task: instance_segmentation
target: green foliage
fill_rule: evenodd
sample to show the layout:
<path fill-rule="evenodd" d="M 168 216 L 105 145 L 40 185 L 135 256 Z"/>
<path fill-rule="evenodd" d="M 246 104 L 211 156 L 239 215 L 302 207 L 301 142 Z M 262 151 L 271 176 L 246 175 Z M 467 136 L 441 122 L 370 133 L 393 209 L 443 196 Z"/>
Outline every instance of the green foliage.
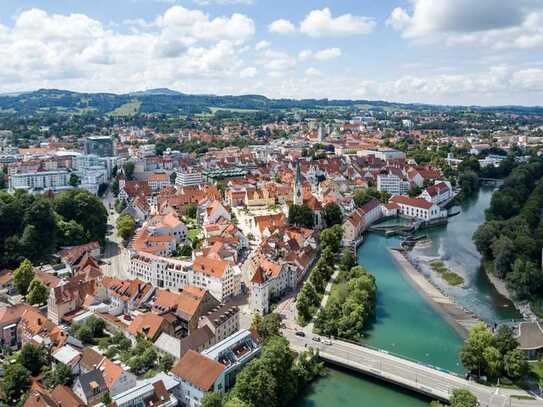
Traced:
<path fill-rule="evenodd" d="M 315 216 L 313 211 L 309 207 L 305 205 L 292 205 L 289 207 L 288 220 L 289 224 L 303 227 L 312 229 L 314 225 L 314 220 Z"/>
<path fill-rule="evenodd" d="M 465 389 L 454 389 L 450 402 L 452 407 L 477 407 L 479 403 L 476 397 L 472 393 Z"/>
<path fill-rule="evenodd" d="M 116 225 L 118 234 L 122 239 L 127 240 L 134 234 L 136 227 L 136 223 L 133 217 L 127 213 L 120 215 L 117 219 Z"/>
<path fill-rule="evenodd" d="M 463 196 L 466 197 L 474 195 L 478 191 L 479 187 L 479 177 L 476 172 L 468 170 L 459 174 L 458 181 L 458 186 L 461 188 Z"/>
<path fill-rule="evenodd" d="M 90 316 L 82 322 L 78 324 L 73 324 L 71 328 L 73 335 L 86 344 L 95 344 L 98 340 L 100 338 L 104 336 L 105 322 L 101 319 L 94 316 Z"/>
<path fill-rule="evenodd" d="M 517 258 L 514 263 L 511 272 L 507 274 L 506 281 L 507 287 L 513 292 L 515 297 L 520 300 L 528 299 L 543 287 L 543 276 L 536 264 L 526 259 Z"/>
<path fill-rule="evenodd" d="M 35 275 L 32 264 L 29 260 L 25 259 L 21 263 L 18 268 L 14 271 L 13 276 L 13 283 L 19 294 L 23 295 L 27 294 L 31 283 L 33 280 Z"/>
<path fill-rule="evenodd" d="M 370 187 L 363 189 L 357 190 L 354 194 L 353 198 L 355 203 L 357 207 L 361 207 L 370 201 L 374 198 L 378 200 L 383 203 L 387 203 L 390 196 L 387 192 L 380 192 L 374 187 Z"/>
<path fill-rule="evenodd" d="M 30 371 L 19 363 L 14 363 L 16 364 L 8 365 L 5 369 L 5 374 L 0 385 L 6 399 L 10 404 L 15 405 L 19 402 L 30 387 Z"/>
<path fill-rule="evenodd" d="M 193 254 L 192 253 L 193 250 L 191 245 L 184 245 L 180 246 L 178 245 L 174 256 L 177 257 L 189 257 Z"/>
<path fill-rule="evenodd" d="M 78 176 L 74 173 L 71 173 L 70 175 L 69 182 L 70 186 L 74 187 L 75 188 L 80 184 L 80 180 Z"/>
<path fill-rule="evenodd" d="M 160 358 L 158 366 L 159 369 L 164 372 L 169 372 L 175 362 L 175 358 L 171 355 L 167 353 L 164 353 Z"/>
<path fill-rule="evenodd" d="M 263 317 L 258 314 L 255 314 L 252 321 L 252 329 L 256 331 L 259 337 L 265 340 L 271 337 L 280 335 L 280 331 L 281 321 L 279 314 L 275 313 L 271 313 Z"/>
<path fill-rule="evenodd" d="M 191 218 L 192 219 L 196 219 L 197 215 L 197 211 L 198 207 L 196 204 L 192 203 L 188 204 L 187 204 L 185 208 L 187 217 Z"/>
<path fill-rule="evenodd" d="M 48 299 L 48 290 L 47 286 L 38 279 L 34 278 L 30 284 L 26 297 L 26 301 L 30 304 L 45 304 Z"/>
<path fill-rule="evenodd" d="M 327 227 L 331 227 L 335 225 L 342 224 L 343 214 L 341 208 L 335 203 L 330 203 L 325 205 L 323 211 L 323 217 Z"/>
<path fill-rule="evenodd" d="M 220 393 L 214 392 L 207 392 L 202 399 L 201 403 L 201 407 L 222 407 L 223 405 L 222 400 L 222 396 Z"/>
<path fill-rule="evenodd" d="M 315 325 L 316 329 L 323 335 L 340 337 L 345 339 L 358 340 L 368 320 L 374 315 L 375 311 L 377 292 L 375 278 L 358 265 L 348 270 L 342 270 L 337 280 L 338 288 L 334 290 L 327 303 L 325 308 L 321 310 L 316 320 Z"/>
<path fill-rule="evenodd" d="M 54 368 L 47 371 L 44 378 L 44 382 L 46 386 L 50 389 L 54 388 L 58 385 L 65 385 L 70 386 L 73 380 L 73 376 L 71 368 L 65 364 L 61 363 L 57 363 Z"/>
<path fill-rule="evenodd" d="M 343 234 L 343 231 L 341 225 L 336 225 L 330 228 L 324 229 L 320 234 L 321 251 L 328 247 L 331 251 L 335 254 L 339 252 L 341 242 Z"/>
<path fill-rule="evenodd" d="M 245 405 L 233 401 L 237 399 L 248 406 L 268 406 L 281 407 L 290 405 L 306 384 L 322 372 L 322 365 L 318 362 L 315 353 L 305 352 L 296 356 L 290 351 L 287 339 L 277 336 L 269 338 L 263 347 L 260 358 L 252 361 L 241 371 L 237 378 L 236 382 L 229 395 L 229 400 L 224 406 L 236 406 Z"/>
<path fill-rule="evenodd" d="M 517 349 L 518 344 L 510 328 L 503 326 L 498 329 L 494 335 L 490 331 L 485 325 L 479 324 L 471 329 L 468 337 L 465 342 L 460 354 L 461 361 L 466 369 L 479 376 L 486 375 L 495 379 L 505 376 L 513 380 L 520 378 L 527 372 L 528 368 L 526 357 L 523 352 Z"/>
<path fill-rule="evenodd" d="M 134 178 L 134 172 L 135 166 L 134 162 L 130 161 L 128 161 L 124 164 L 123 169 L 123 170 L 127 180 L 133 180 Z"/>
<path fill-rule="evenodd" d="M 304 324 L 310 321 L 312 316 L 316 311 L 320 302 L 320 298 L 314 287 L 311 283 L 306 282 L 300 291 L 297 296 L 297 300 L 296 304 L 297 308 L 298 316 L 300 323 Z"/>
<path fill-rule="evenodd" d="M 39 346 L 35 346 L 30 343 L 26 343 L 21 349 L 17 357 L 17 363 L 21 364 L 25 368 L 34 376 L 38 375 L 41 371 L 42 367 L 47 363 L 47 351 L 43 347 Z"/>
<path fill-rule="evenodd" d="M 343 252 L 340 264 L 342 270 L 349 270 L 354 267 L 356 266 L 357 262 L 355 257 L 352 252 L 349 248 L 345 248 Z"/>
<path fill-rule="evenodd" d="M 104 242 L 107 228 L 107 211 L 99 198 L 85 190 L 72 190 L 62 192 L 55 197 L 54 206 L 56 212 L 67 222 L 74 221 L 83 227 L 85 234 L 85 239 L 87 242 L 96 241 Z"/>

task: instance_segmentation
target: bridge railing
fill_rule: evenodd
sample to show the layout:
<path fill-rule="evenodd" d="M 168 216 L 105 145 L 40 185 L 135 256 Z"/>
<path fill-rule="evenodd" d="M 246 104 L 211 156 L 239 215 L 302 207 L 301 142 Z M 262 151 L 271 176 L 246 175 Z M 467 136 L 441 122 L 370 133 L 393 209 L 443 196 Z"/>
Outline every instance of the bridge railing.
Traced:
<path fill-rule="evenodd" d="M 465 378 L 456 372 L 446 369 L 424 362 L 390 351 L 379 348 L 351 340 L 336 337 L 334 339 L 338 340 L 365 348 L 398 358 L 404 360 L 426 367 L 461 378 Z"/>

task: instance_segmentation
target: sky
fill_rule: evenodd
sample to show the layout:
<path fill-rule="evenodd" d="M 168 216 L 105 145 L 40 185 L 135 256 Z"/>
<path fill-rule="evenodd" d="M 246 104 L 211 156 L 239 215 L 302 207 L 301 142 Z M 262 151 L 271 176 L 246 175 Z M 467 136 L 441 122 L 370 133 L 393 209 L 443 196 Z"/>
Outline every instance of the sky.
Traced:
<path fill-rule="evenodd" d="M 77 91 L 123 93 L 153 88 L 165 87 L 187 93 L 208 94 L 260 94 L 275 98 L 306 98 L 361 99 L 461 105 L 543 105 L 543 0 L 158 0 L 0 0 L 0 93 L 27 91 L 43 88 L 57 88 Z"/>

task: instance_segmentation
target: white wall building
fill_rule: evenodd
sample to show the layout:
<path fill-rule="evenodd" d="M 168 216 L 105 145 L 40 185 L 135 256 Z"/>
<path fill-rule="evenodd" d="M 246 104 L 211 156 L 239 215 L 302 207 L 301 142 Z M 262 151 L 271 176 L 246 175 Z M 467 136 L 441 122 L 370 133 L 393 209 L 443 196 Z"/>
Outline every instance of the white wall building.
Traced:
<path fill-rule="evenodd" d="M 396 195 L 390 198 L 390 202 L 399 205 L 399 214 L 409 217 L 427 221 L 433 220 L 445 217 L 447 216 L 447 210 L 442 210 L 439 206 L 421 198 L 411 198 L 406 196 Z"/>
<path fill-rule="evenodd" d="M 177 173 L 176 181 L 176 185 L 180 187 L 196 186 L 200 185 L 204 183 L 203 177 L 201 172 L 187 172 L 181 171 Z"/>
<path fill-rule="evenodd" d="M 30 191 L 48 191 L 46 190 L 58 191 L 71 188 L 69 181 L 70 175 L 68 171 L 64 170 L 56 170 L 54 171 L 49 171 L 26 173 L 18 173 L 10 175 L 9 180 L 9 190 L 12 192 L 18 189 L 22 189 Z"/>

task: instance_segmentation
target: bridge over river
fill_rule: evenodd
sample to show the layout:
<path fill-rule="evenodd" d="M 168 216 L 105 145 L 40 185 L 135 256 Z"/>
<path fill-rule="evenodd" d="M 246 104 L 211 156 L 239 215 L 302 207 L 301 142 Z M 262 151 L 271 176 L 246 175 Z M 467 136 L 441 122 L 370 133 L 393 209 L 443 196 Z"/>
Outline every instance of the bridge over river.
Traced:
<path fill-rule="evenodd" d="M 454 389 L 465 388 L 474 394 L 478 399 L 481 407 L 520 407 L 543 406 L 543 400 L 530 400 L 526 398 L 527 394 L 520 391 L 501 389 L 483 386 L 465 379 L 453 373 L 405 359 L 386 352 L 368 348 L 360 345 L 338 340 L 331 340 L 331 344 L 320 343 L 312 340 L 313 335 L 306 333 L 305 337 L 296 336 L 294 330 L 285 330 L 284 335 L 289 341 L 292 348 L 297 351 L 302 351 L 309 347 L 318 348 L 320 357 L 323 361 L 362 373 L 411 390 L 442 401 L 448 401 Z M 525 398 L 511 397 L 515 394 Z"/>

